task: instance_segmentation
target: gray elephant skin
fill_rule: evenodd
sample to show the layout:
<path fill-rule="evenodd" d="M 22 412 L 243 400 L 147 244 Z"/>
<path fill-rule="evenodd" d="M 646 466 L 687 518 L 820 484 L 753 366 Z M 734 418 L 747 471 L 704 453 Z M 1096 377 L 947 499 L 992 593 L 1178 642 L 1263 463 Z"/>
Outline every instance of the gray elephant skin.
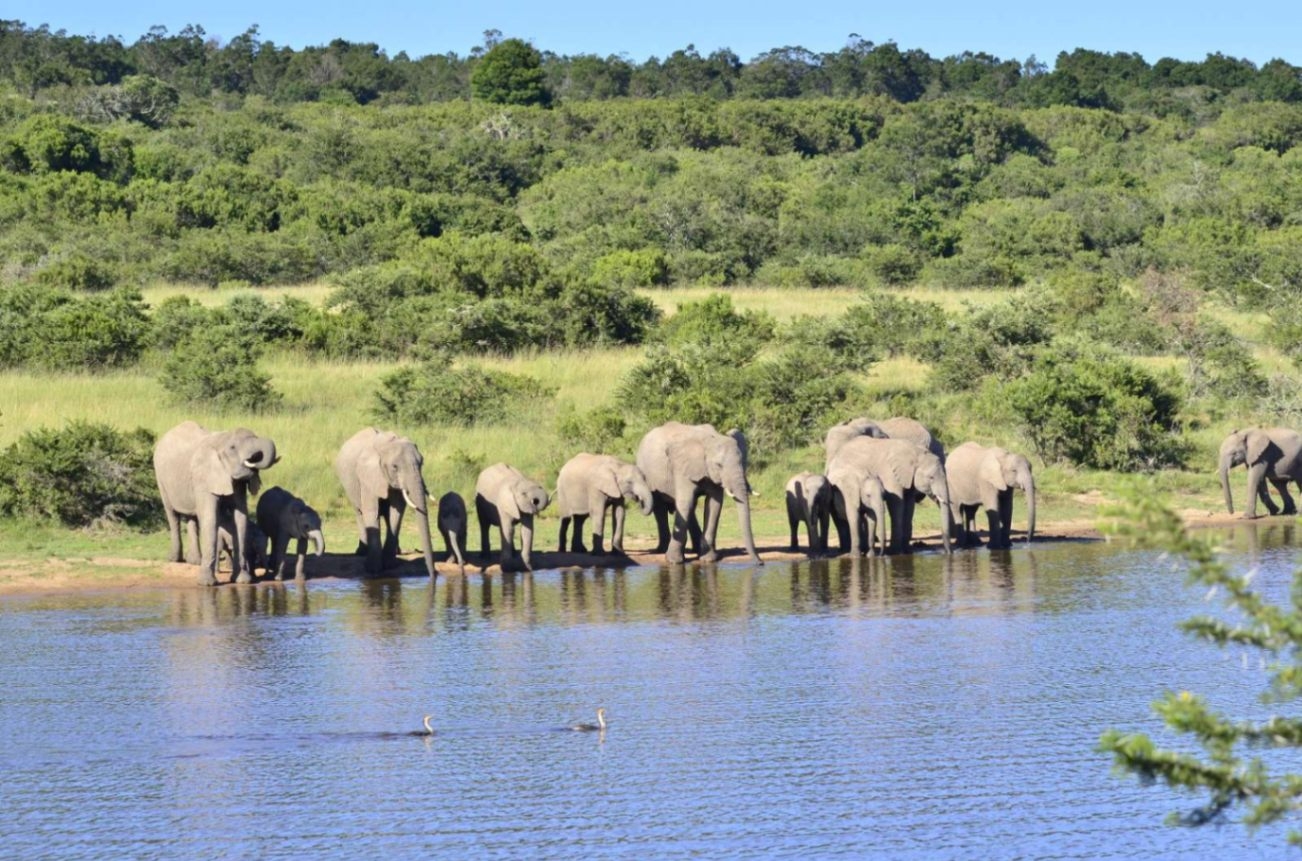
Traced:
<path fill-rule="evenodd" d="M 733 498 L 737 505 L 744 546 L 751 560 L 756 563 L 761 562 L 755 547 L 751 528 L 749 495 L 751 491 L 746 475 L 747 445 L 744 434 L 734 428 L 724 435 L 710 425 L 688 425 L 671 421 L 651 430 L 643 437 L 637 451 L 636 464 L 643 472 L 653 493 L 653 508 L 658 534 L 657 552 L 664 552 L 669 563 L 683 563 L 686 534 L 690 525 L 695 525 L 694 509 L 698 497 L 705 497 L 706 518 L 705 527 L 695 548 L 702 562 L 717 561 L 717 529 L 724 493 Z M 669 529 L 669 514 L 674 512 L 673 529 Z"/>
<path fill-rule="evenodd" d="M 848 467 L 837 467 L 827 478 L 831 491 L 831 509 L 838 521 L 846 523 L 848 530 L 848 550 L 854 559 L 863 554 L 875 555 L 877 544 L 880 539 L 882 553 L 886 551 L 886 506 L 883 486 L 880 479 L 861 470 Z"/>
<path fill-rule="evenodd" d="M 1264 429 L 1256 428 L 1232 431 L 1223 441 L 1219 454 L 1219 476 L 1228 513 L 1234 514 L 1233 500 L 1229 481 L 1229 469 L 1242 463 L 1248 468 L 1248 499 L 1245 517 L 1256 518 L 1256 502 L 1259 497 L 1270 513 L 1294 514 L 1297 510 L 1295 503 L 1288 491 L 1288 484 L 1296 481 L 1302 490 L 1302 436 L 1290 429 L 1277 427 Z M 1275 506 L 1264 483 L 1268 480 L 1279 491 L 1283 500 L 1282 512 Z"/>
<path fill-rule="evenodd" d="M 978 509 L 985 508 L 989 530 L 988 546 L 992 549 L 1006 549 L 1011 547 L 1011 527 L 1014 491 L 1021 488 L 1027 499 L 1027 542 L 1034 537 L 1036 510 L 1036 490 L 1031 465 L 1024 456 L 1010 452 L 1000 447 L 986 447 L 973 442 L 967 442 L 953 449 L 945 463 L 958 538 L 965 547 L 979 544 L 975 534 L 975 516 Z"/>
<path fill-rule="evenodd" d="M 559 551 L 566 551 L 567 531 L 572 523 L 574 529 L 569 550 L 576 553 L 588 552 L 583 543 L 583 529 L 588 518 L 592 517 L 592 554 L 604 554 L 603 540 L 607 510 L 612 513 L 612 552 L 624 553 L 623 543 L 627 500 L 636 502 L 644 515 L 651 515 L 653 506 L 652 492 L 643 473 L 637 466 L 610 455 L 585 453 L 573 456 L 560 470 L 557 483 L 556 502 L 560 518 Z"/>
<path fill-rule="evenodd" d="M 245 559 L 251 574 L 260 568 L 265 570 L 267 566 L 266 546 L 267 538 L 254 520 L 247 523 L 246 541 L 244 549 Z M 229 505 L 222 505 L 219 510 L 218 519 L 218 545 L 219 553 L 225 553 L 231 562 L 232 570 L 236 570 L 235 565 L 235 524 L 233 507 Z"/>
<path fill-rule="evenodd" d="M 464 549 L 466 544 L 468 525 L 467 509 L 463 497 L 455 491 L 449 491 L 440 498 L 438 504 L 437 522 L 438 530 L 448 550 L 449 561 L 455 561 L 464 572 Z"/>
<path fill-rule="evenodd" d="M 790 550 L 799 551 L 798 531 L 801 524 L 805 525 L 808 538 L 808 545 L 810 554 L 822 554 L 825 550 L 832 499 L 832 486 L 824 475 L 805 471 L 794 475 L 785 485 L 785 500 L 790 532 Z"/>
<path fill-rule="evenodd" d="M 423 457 L 415 444 L 408 438 L 372 427 L 361 430 L 342 445 L 333 465 L 356 516 L 359 535 L 358 555 L 366 555 L 365 569 L 368 576 L 378 576 L 384 568 L 396 565 L 399 532 L 406 508 L 410 505 L 415 513 L 426 570 L 431 578 L 437 576 L 433 558 L 428 508 L 428 496 L 422 473 Z M 380 519 L 386 524 L 387 533 L 381 546 Z"/>
<path fill-rule="evenodd" d="M 269 572 L 275 580 L 283 580 L 288 547 L 291 540 L 296 540 L 294 576 L 296 580 L 304 580 L 306 576 L 305 564 L 308 540 L 312 542 L 315 556 L 321 557 L 325 550 L 321 519 L 318 513 L 301 499 L 277 485 L 260 495 L 256 509 L 257 525 L 271 545 L 268 562 Z"/>
<path fill-rule="evenodd" d="M 532 550 L 534 530 L 534 518 L 550 503 L 549 495 L 541 485 L 508 464 L 498 463 L 483 470 L 477 481 L 475 491 L 475 503 L 481 538 L 481 558 L 488 560 L 490 547 L 488 534 L 491 526 L 498 526 L 501 538 L 500 562 L 504 572 L 515 558 L 514 535 L 517 522 L 521 529 L 521 544 L 520 559 L 525 569 L 532 570 Z"/>
<path fill-rule="evenodd" d="M 863 436 L 879 439 L 902 439 L 910 441 L 933 453 L 944 463 L 946 459 L 944 447 L 924 425 L 914 419 L 906 417 L 894 417 L 880 421 L 864 417 L 855 417 L 830 428 L 825 438 L 825 464 L 829 463 L 840 446 L 851 439 Z"/>
<path fill-rule="evenodd" d="M 155 474 L 170 532 L 169 561 L 182 561 L 181 522 L 186 523 L 187 543 L 184 560 L 200 566 L 199 581 L 200 585 L 216 585 L 219 507 L 224 504 L 230 507 L 233 523 L 233 568 L 235 582 L 252 583 L 252 574 L 247 562 L 248 526 L 247 496 L 250 490 L 258 492 L 260 470 L 271 467 L 277 460 L 275 443 L 244 428 L 227 431 L 210 431 L 188 420 L 166 432 L 157 442 L 153 454 Z"/>
<path fill-rule="evenodd" d="M 826 472 L 830 477 L 844 470 L 853 470 L 865 477 L 875 477 L 882 482 L 884 498 L 891 522 L 891 553 L 911 553 L 914 506 L 920 498 L 933 497 L 940 506 L 942 514 L 941 537 L 945 552 L 950 552 L 950 534 L 952 527 L 951 507 L 945 467 L 935 454 L 910 441 L 897 439 L 878 439 L 862 436 L 847 441 L 837 450 Z"/>

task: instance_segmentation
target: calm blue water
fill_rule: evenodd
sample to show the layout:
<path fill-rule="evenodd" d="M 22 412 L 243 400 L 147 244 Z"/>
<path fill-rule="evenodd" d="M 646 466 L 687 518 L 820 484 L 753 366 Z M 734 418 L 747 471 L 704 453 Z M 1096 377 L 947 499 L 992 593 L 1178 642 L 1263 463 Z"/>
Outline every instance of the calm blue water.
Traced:
<path fill-rule="evenodd" d="M 1109 760 L 1092 749 L 1109 725 L 1162 734 L 1147 705 L 1166 689 L 1192 688 L 1243 717 L 1258 713 L 1263 671 L 1179 634 L 1176 622 L 1212 608 L 1166 560 L 1097 543 L 1067 543 L 992 555 L 986 551 L 885 560 L 671 571 L 651 568 L 490 578 L 389 581 L 98 593 L 0 600 L 0 856 L 8 858 L 778 858 L 1292 858 L 1277 827 L 1250 835 L 1237 825 L 1190 830 L 1162 825 L 1163 816 L 1192 800 L 1111 775 Z M 1296 562 L 1291 526 L 1227 536 L 1238 564 L 1260 566 L 1256 584 L 1282 597 Z M 573 720 L 590 720 L 602 704 L 612 724 L 604 735 L 556 730 Z M 427 712 L 441 731 L 433 739 L 409 736 Z"/>

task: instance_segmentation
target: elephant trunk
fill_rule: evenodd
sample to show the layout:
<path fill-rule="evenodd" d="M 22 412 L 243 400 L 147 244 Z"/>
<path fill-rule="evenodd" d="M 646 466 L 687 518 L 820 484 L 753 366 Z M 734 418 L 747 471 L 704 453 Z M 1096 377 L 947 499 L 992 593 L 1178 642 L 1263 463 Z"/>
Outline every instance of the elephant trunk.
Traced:
<path fill-rule="evenodd" d="M 314 555 L 318 557 L 322 556 L 325 550 L 325 544 L 323 534 L 320 529 L 314 529 L 308 532 L 308 539 L 312 541 L 314 548 Z"/>
<path fill-rule="evenodd" d="M 936 497 L 942 514 L 941 532 L 943 551 L 947 554 L 952 553 L 950 533 L 953 527 L 952 511 L 948 489 L 942 484 L 941 491 Z"/>
<path fill-rule="evenodd" d="M 762 564 L 755 547 L 752 531 L 749 502 L 746 496 L 741 496 L 736 498 L 744 546 L 752 561 L 758 564 Z"/>
<path fill-rule="evenodd" d="M 1223 454 L 1220 460 L 1219 471 L 1219 477 L 1222 488 L 1227 511 L 1230 515 L 1234 513 L 1233 501 L 1229 478 L 1229 471 L 1233 462 L 1233 458 L 1231 454 Z"/>
<path fill-rule="evenodd" d="M 424 510 L 417 509 L 416 518 L 421 540 L 421 547 L 427 571 L 431 579 L 436 576 L 436 570 L 434 562 L 428 512 Z"/>
<path fill-rule="evenodd" d="M 243 446 L 240 455 L 244 466 L 251 470 L 257 470 L 269 468 L 278 460 L 275 445 L 272 440 L 260 437 L 251 439 L 247 444 Z"/>
<path fill-rule="evenodd" d="M 1027 500 L 1028 521 L 1027 528 L 1027 542 L 1030 543 L 1034 536 L 1036 519 L 1036 490 L 1033 478 L 1028 474 L 1023 483 L 1022 488 Z"/>

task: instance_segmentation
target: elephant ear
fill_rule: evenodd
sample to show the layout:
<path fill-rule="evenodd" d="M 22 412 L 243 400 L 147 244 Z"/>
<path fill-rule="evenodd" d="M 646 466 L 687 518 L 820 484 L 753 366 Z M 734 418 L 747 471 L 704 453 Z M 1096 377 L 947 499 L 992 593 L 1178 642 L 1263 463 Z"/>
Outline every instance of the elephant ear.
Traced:
<path fill-rule="evenodd" d="M 228 470 L 215 449 L 205 446 L 197 452 L 191 463 L 192 482 L 196 493 L 200 490 L 218 496 L 234 495 L 234 482 Z"/>
<path fill-rule="evenodd" d="M 914 467 L 908 460 L 900 458 L 889 458 L 882 478 L 889 477 L 898 488 L 913 488 L 916 480 Z"/>
<path fill-rule="evenodd" d="M 700 440 L 692 439 L 683 439 L 670 443 L 666 448 L 671 469 L 675 476 L 680 476 L 694 482 L 700 482 L 706 479 L 708 475 L 706 464 L 706 454 L 704 446 Z"/>
<path fill-rule="evenodd" d="M 1253 464 L 1260 460 L 1264 455 L 1271 442 L 1270 438 L 1265 433 L 1258 431 L 1250 431 L 1246 433 L 1245 447 L 1247 463 Z"/>
<path fill-rule="evenodd" d="M 613 469 L 602 467 L 597 472 L 595 476 L 594 485 L 604 495 L 611 499 L 618 499 L 623 496 L 618 477 Z"/>
<path fill-rule="evenodd" d="M 982 459 L 978 472 L 978 477 L 981 481 L 990 485 L 998 491 L 1008 490 L 1008 484 L 1005 480 L 1001 458 L 997 456 L 988 456 Z"/>
<path fill-rule="evenodd" d="M 381 465 L 378 451 L 371 449 L 363 451 L 357 462 L 357 472 L 361 491 L 364 496 L 380 499 L 388 498 L 390 490 L 389 483 Z"/>

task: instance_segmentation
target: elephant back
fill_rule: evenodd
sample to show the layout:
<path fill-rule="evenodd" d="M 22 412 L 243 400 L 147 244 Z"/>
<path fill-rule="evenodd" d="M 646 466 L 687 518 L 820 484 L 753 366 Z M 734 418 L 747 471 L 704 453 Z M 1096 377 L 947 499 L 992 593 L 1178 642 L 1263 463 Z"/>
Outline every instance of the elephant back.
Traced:
<path fill-rule="evenodd" d="M 196 502 L 191 476 L 191 463 L 200 445 L 211 436 L 211 432 L 193 421 L 185 421 L 164 433 L 156 442 L 153 454 L 153 462 L 156 479 L 165 506 L 176 512 L 184 514 L 195 514 Z"/>

